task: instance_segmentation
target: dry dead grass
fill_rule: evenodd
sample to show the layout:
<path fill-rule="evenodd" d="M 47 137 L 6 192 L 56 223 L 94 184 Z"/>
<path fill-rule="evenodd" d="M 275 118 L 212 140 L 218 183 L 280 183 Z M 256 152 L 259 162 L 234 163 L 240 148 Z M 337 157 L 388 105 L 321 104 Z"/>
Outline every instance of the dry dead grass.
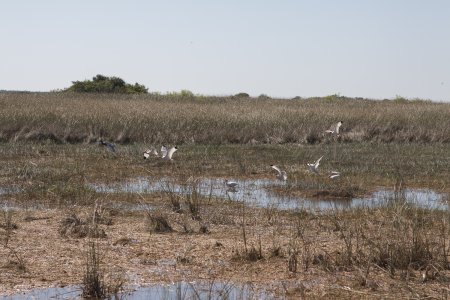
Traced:
<path fill-rule="evenodd" d="M 51 93 L 4 93 L 0 94 L 0 140 L 7 141 L 34 140 L 41 141 L 49 140 L 60 143 L 92 142 L 102 138 L 121 143 L 139 142 L 180 144 L 201 143 L 217 144 L 232 143 L 265 143 L 276 144 L 293 143 L 312 144 L 332 141 L 323 132 L 339 120 L 344 121 L 341 140 L 347 142 L 363 141 L 384 142 L 450 142 L 449 130 L 450 126 L 450 104 L 421 101 L 378 101 L 348 98 L 336 96 L 296 100 L 278 99 L 253 99 L 209 97 L 185 97 L 150 95 L 118 95 Z"/>
<path fill-rule="evenodd" d="M 337 97 L 288 101 L 267 99 L 195 98 L 184 99 L 163 96 L 75 95 L 51 93 L 25 94 L 0 93 L 0 139 L 7 142 L 0 144 L 0 186 L 20 188 L 22 192 L 0 196 L 22 204 L 28 210 L 15 212 L 0 225 L 0 237 L 8 239 L 7 247 L 0 245 L 0 293 L 8 293 L 18 288 L 76 284 L 83 281 L 88 245 L 94 239 L 99 247 L 100 261 L 107 266 L 106 272 L 117 279 L 124 275 L 127 283 L 171 282 L 214 278 L 228 282 L 251 282 L 293 299 L 300 297 L 323 298 L 419 298 L 448 296 L 449 272 L 448 260 L 450 225 L 449 213 L 417 209 L 398 201 L 385 208 L 311 214 L 307 212 L 282 212 L 275 209 L 244 208 L 241 204 L 202 198 L 194 193 L 176 198 L 173 193 L 157 193 L 141 197 L 131 194 L 98 194 L 85 187 L 90 182 L 115 182 L 139 176 L 163 177 L 174 176 L 177 182 L 184 183 L 203 177 L 267 178 L 273 176 L 269 166 L 274 163 L 283 166 L 289 173 L 289 183 L 277 192 L 288 194 L 328 193 L 332 196 L 341 196 L 348 192 L 360 194 L 380 186 L 392 187 L 402 185 L 449 191 L 449 105 L 417 101 L 408 103 L 377 102 Z M 172 163 L 141 159 L 148 144 L 181 143 Z M 308 173 L 305 164 L 324 155 L 320 171 L 337 170 L 341 172 L 340 182 Z M 156 211 L 133 211 L 107 207 L 117 202 L 148 203 L 157 207 Z M 90 143 L 101 137 L 122 143 L 115 155 L 110 155 L 101 148 Z M 339 140 L 331 140 L 321 133 L 337 120 L 344 120 L 343 134 Z M 147 220 L 159 220 L 174 230 L 155 233 L 155 223 Z M 89 234 L 91 225 L 104 234 L 102 239 Z M 46 208 L 42 210 L 28 209 L 35 206 Z M 95 203 L 104 204 L 101 212 Z"/>
<path fill-rule="evenodd" d="M 376 298 L 381 297 L 440 297 L 449 293 L 446 289 L 450 281 L 447 255 L 450 232 L 448 212 L 425 211 L 401 204 L 387 208 L 371 209 L 344 212 L 336 211 L 319 215 L 309 213 L 305 211 L 293 212 L 270 211 L 266 209 L 243 209 L 242 205 L 225 201 L 204 202 L 201 206 L 201 217 L 209 226 L 210 232 L 206 234 L 195 231 L 188 233 L 184 229 L 189 212 L 179 213 L 173 212 L 166 198 L 148 196 L 144 200 L 158 207 L 157 214 L 162 211 L 175 231 L 163 233 L 149 233 L 146 220 L 150 210 L 117 214 L 105 207 L 105 214 L 109 214 L 113 220 L 112 225 L 97 225 L 107 233 L 105 238 L 95 239 L 101 263 L 108 276 L 123 278 L 125 283 L 136 283 L 175 282 L 183 280 L 206 280 L 213 278 L 217 281 L 240 283 L 251 282 L 257 286 L 265 287 L 277 294 L 293 299 L 303 296 L 318 298 L 335 296 Z M 7 293 L 19 288 L 77 284 L 83 281 L 87 251 L 93 238 L 61 236 L 59 230 L 64 212 L 58 209 L 53 210 L 18 211 L 13 214 L 13 221 L 18 225 L 10 242 L 11 247 L 19 251 L 26 261 L 26 272 L 8 267 L 8 251 L 0 247 L 1 266 L 3 270 L 0 274 L 0 293 Z M 83 219 L 90 219 L 93 207 L 77 208 L 76 213 Z M 199 222 L 188 218 L 194 224 L 199 228 Z M 33 221 L 25 221 L 30 215 L 34 216 Z"/>

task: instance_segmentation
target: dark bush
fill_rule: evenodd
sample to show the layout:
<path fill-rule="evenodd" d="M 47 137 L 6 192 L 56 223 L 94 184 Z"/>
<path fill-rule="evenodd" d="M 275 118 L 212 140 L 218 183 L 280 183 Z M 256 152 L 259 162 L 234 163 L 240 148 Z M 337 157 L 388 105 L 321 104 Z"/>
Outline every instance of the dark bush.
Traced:
<path fill-rule="evenodd" d="M 249 98 L 250 96 L 248 93 L 242 92 L 240 93 L 239 93 L 233 96 L 236 98 Z"/>
<path fill-rule="evenodd" d="M 64 90 L 70 92 L 93 93 L 120 93 L 124 94 L 147 93 L 148 89 L 143 85 L 136 83 L 134 85 L 126 83 L 124 80 L 118 77 L 108 77 L 101 75 L 95 75 L 92 80 L 76 81 L 72 81 L 72 86 Z"/>

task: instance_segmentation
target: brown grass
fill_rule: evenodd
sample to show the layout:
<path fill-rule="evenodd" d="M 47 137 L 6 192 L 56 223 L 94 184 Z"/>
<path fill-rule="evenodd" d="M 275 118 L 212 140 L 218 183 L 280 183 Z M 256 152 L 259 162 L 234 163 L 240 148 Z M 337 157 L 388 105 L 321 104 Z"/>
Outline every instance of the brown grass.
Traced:
<path fill-rule="evenodd" d="M 423 101 L 380 101 L 357 99 L 335 96 L 320 98 L 290 100 L 284 99 L 247 99 L 228 97 L 188 97 L 152 95 L 132 95 L 49 93 L 12 93 L 2 92 L 0 96 L 0 140 L 7 141 L 32 140 L 66 143 L 91 142 L 102 138 L 121 143 L 135 142 L 180 144 L 195 143 L 210 143 L 214 144 L 233 143 L 306 143 L 311 144 L 332 141 L 323 132 L 339 120 L 343 121 L 341 141 L 410 142 L 450 142 L 450 136 L 450 104 Z"/>
<path fill-rule="evenodd" d="M 103 230 L 102 238 L 95 240 L 105 251 L 102 261 L 109 266 L 139 275 L 143 283 L 216 278 L 221 281 L 248 282 L 268 287 L 280 296 L 290 297 L 333 298 L 448 297 L 450 239 L 449 212 L 420 209 L 404 203 L 401 192 L 384 207 L 329 212 L 317 214 L 306 211 L 279 211 L 272 207 L 264 209 L 198 195 L 196 179 L 206 177 L 235 178 L 274 178 L 270 165 L 276 163 L 288 171 L 289 181 L 276 192 L 288 195 L 346 197 L 368 192 L 380 186 L 395 187 L 400 191 L 405 186 L 449 191 L 449 106 L 445 104 L 411 101 L 386 102 L 334 97 L 300 100 L 250 99 L 157 96 L 81 95 L 50 93 L 13 94 L 0 92 L 0 156 L 0 186 L 20 188 L 21 192 L 0 197 L 27 207 L 40 206 L 51 209 L 14 212 L 14 219 L 5 212 L 0 223 L 0 234 L 3 243 L 0 249 L 0 293 L 13 290 L 18 283 L 39 286 L 81 283 L 91 269 L 84 255 L 92 228 Z M 88 182 L 118 182 L 139 176 L 161 177 L 170 176 L 189 193 L 178 195 L 168 183 L 167 192 L 139 195 L 128 193 L 102 194 L 85 187 Z M 182 143 L 172 162 L 164 162 L 158 159 L 142 160 L 142 152 L 149 144 Z M 101 137 L 121 143 L 116 155 L 109 155 L 104 149 L 89 143 Z M 343 135 L 336 141 L 322 134 L 336 120 L 344 120 Z M 155 210 L 129 211 L 113 208 L 116 202 L 153 205 Z M 305 164 L 322 156 L 320 177 L 310 173 Z M 326 171 L 337 169 L 342 174 L 338 181 L 328 180 Z"/>
<path fill-rule="evenodd" d="M 212 276 L 219 282 L 251 282 L 256 286 L 265 287 L 280 296 L 298 297 L 302 294 L 311 297 L 329 296 L 337 294 L 362 295 L 373 297 L 416 295 L 438 297 L 444 293 L 450 277 L 448 254 L 450 235 L 448 212 L 439 212 L 420 209 L 407 205 L 399 199 L 389 207 L 348 211 L 334 211 L 323 214 L 313 214 L 306 211 L 288 212 L 278 212 L 269 218 L 266 209 L 248 209 L 244 220 L 241 206 L 214 200 L 204 206 L 203 218 L 210 224 L 211 234 L 186 234 L 179 221 L 184 215 L 190 216 L 190 212 L 176 213 L 166 203 L 168 198 L 145 198 L 165 214 L 167 222 L 175 225 L 173 231 L 165 234 L 150 234 L 145 221 L 147 213 L 142 211 L 114 217 L 114 225 L 106 227 L 107 238 L 97 240 L 95 249 L 88 249 L 89 262 L 86 261 L 86 245 L 92 247 L 89 238 L 61 237 L 58 232 L 60 210 L 35 211 L 36 220 L 30 223 L 23 218 L 28 212 L 17 212 L 18 227 L 10 243 L 20 250 L 27 263 L 28 276 L 22 278 L 21 271 L 7 267 L 9 250 L 0 246 L 0 267 L 8 268 L 8 272 L 0 272 L 0 279 L 3 283 L 0 293 L 10 290 L 19 283 L 40 286 L 59 284 L 75 284 L 88 279 L 95 289 L 109 268 L 140 274 L 140 283 L 206 279 Z M 228 222 L 218 222 L 216 213 L 228 216 Z M 242 221 L 245 220 L 246 242 L 242 234 Z M 79 212 L 90 215 L 92 208 L 87 207 Z M 97 252 L 93 255 L 99 248 L 103 249 L 101 255 Z M 61 265 L 66 267 L 49 267 Z"/>

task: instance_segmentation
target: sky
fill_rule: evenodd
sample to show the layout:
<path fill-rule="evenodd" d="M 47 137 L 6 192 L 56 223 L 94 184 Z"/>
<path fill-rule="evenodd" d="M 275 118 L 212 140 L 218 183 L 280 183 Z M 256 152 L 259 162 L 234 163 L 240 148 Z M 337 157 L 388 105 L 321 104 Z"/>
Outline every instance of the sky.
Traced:
<path fill-rule="evenodd" d="M 450 0 L 352 0 L 288 1 L 239 0 L 220 1 L 212 0 L 184 1 L 178 0 L 156 1 L 72 0 L 9 1 L 0 0 L 0 90 L 48 91 L 69 87 L 72 81 L 89 79 L 98 74 L 121 77 L 127 82 L 144 84 L 152 92 L 164 93 L 186 89 L 196 94 L 211 95 L 230 95 L 245 91 L 253 96 L 264 95 L 283 98 L 337 95 L 378 99 L 401 97 L 450 101 Z"/>

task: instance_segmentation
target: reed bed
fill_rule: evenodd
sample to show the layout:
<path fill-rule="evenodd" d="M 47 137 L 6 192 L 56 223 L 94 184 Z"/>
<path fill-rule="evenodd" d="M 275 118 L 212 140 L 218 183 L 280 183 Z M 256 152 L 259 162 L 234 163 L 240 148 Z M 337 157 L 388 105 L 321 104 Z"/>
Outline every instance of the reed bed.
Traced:
<path fill-rule="evenodd" d="M 286 99 L 160 95 L 153 94 L 141 95 L 53 93 L 23 93 L 1 92 L 0 97 L 0 141 L 32 140 L 36 141 L 49 140 L 60 143 L 88 143 L 102 138 L 123 144 L 136 142 L 151 143 L 171 143 L 176 144 L 199 143 L 223 144 L 232 143 L 262 143 L 275 144 L 294 143 L 311 144 L 332 141 L 330 137 L 323 132 L 339 120 L 343 121 L 341 141 L 346 142 L 368 141 L 377 142 L 426 142 L 447 143 L 450 139 L 450 104 L 423 101 L 410 101 L 406 100 L 382 101 L 336 96 L 329 96 L 324 98 Z"/>

